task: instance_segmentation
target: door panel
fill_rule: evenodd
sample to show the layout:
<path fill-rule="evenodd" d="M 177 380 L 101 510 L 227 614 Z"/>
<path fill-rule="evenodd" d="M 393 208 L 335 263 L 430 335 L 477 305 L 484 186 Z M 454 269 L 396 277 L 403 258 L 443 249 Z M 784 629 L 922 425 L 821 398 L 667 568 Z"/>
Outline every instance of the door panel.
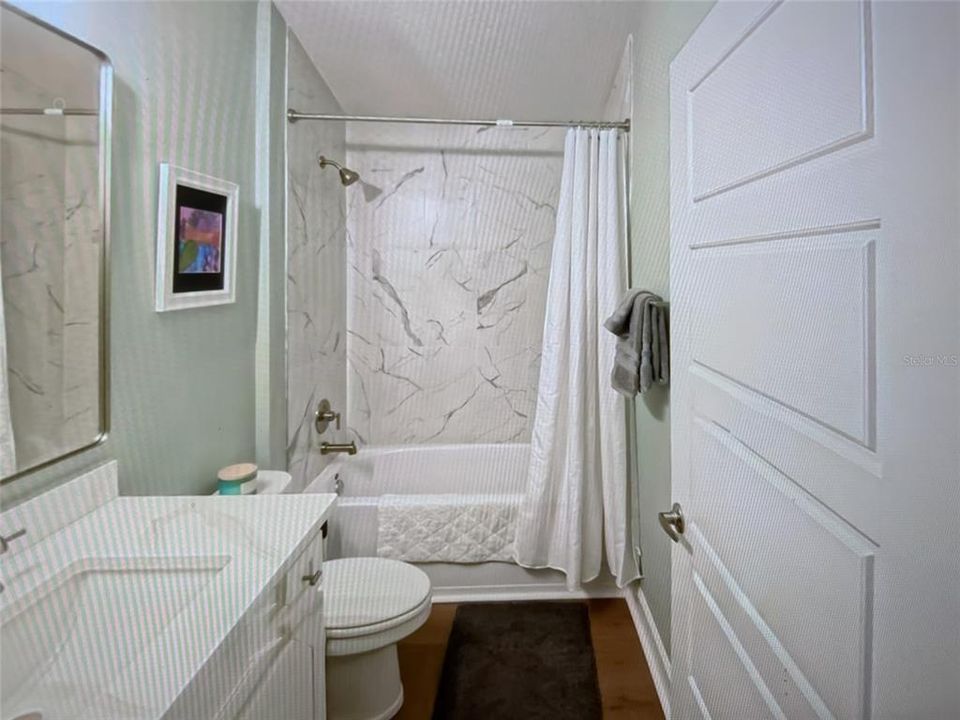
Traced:
<path fill-rule="evenodd" d="M 870 232 L 803 238 L 767 240 L 720 247 L 698 248 L 690 253 L 693 274 L 705 281 L 698 299 L 698 327 L 703 328 L 697 361 L 732 381 L 867 447 L 874 444 L 873 241 Z M 727 335 L 708 330 L 722 326 L 728 319 L 736 324 L 736 343 Z"/>
<path fill-rule="evenodd" d="M 863 711 L 857 704 L 864 695 L 872 642 L 873 544 L 716 423 L 694 419 L 689 522 L 695 570 L 717 598 L 729 598 L 727 616 L 760 667 L 766 659 L 768 683 L 785 697 L 806 696 L 811 707 L 803 716 L 794 711 L 789 717 L 860 717 Z M 806 617 L 817 618 L 815 624 L 802 621 Z"/>
<path fill-rule="evenodd" d="M 671 331 L 673 367 L 673 495 L 685 512 L 686 532 L 674 549 L 672 711 L 675 718 L 960 718 L 960 489 L 960 311 L 960 9 L 956 4 L 779 1 L 768 3 L 719 1 L 671 65 Z"/>
<path fill-rule="evenodd" d="M 691 650 L 692 658 L 691 676 L 698 684 L 703 706 L 712 718 L 728 718 L 739 717 L 760 720 L 767 718 L 781 719 L 785 716 L 725 617 L 698 575 L 694 573 L 692 577 L 695 589 L 689 612 L 698 618 L 699 633 Z M 723 675 L 713 671 L 714 667 L 724 667 Z"/>
<path fill-rule="evenodd" d="M 284 644 L 278 655 L 259 683 L 247 702 L 234 720 L 270 720 L 282 718 L 286 720 L 314 720 L 316 716 L 314 709 L 314 649 L 308 645 L 292 640 Z"/>
<path fill-rule="evenodd" d="M 868 39 L 864 4 L 855 2 L 824 3 L 820 6 L 793 2 L 770 4 L 687 91 L 690 152 L 689 190 L 696 202 L 769 175 L 868 136 L 871 128 Z M 781 102 L 768 102 L 774 94 Z"/>

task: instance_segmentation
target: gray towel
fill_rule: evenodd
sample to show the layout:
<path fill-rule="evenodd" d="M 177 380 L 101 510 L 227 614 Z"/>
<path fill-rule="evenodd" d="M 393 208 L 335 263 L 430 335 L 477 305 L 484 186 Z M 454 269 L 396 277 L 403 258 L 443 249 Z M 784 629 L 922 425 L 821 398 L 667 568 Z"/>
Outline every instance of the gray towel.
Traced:
<path fill-rule="evenodd" d="M 633 289 L 628 292 L 613 313 L 604 323 L 605 328 L 618 337 L 611 382 L 614 389 L 628 397 L 647 391 L 654 383 L 665 384 L 669 382 L 669 366 L 668 333 L 665 309 L 654 304 L 662 301 L 660 297 L 647 291 Z"/>

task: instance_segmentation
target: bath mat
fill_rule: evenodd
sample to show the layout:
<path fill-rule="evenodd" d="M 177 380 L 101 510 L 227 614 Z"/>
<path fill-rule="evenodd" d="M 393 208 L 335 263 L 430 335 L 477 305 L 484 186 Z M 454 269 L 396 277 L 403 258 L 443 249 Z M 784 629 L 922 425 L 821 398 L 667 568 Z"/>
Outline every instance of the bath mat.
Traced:
<path fill-rule="evenodd" d="M 462 605 L 457 609 L 447 648 L 432 720 L 602 720 L 602 710 L 587 606 L 583 603 L 524 602 Z"/>

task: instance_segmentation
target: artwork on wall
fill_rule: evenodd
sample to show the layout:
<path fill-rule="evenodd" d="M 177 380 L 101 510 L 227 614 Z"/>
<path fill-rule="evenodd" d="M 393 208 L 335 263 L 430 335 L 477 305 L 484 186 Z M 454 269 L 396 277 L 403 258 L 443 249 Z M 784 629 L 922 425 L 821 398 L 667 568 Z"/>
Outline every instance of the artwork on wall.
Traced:
<path fill-rule="evenodd" d="M 157 312 L 231 303 L 235 300 L 236 251 L 238 186 L 233 183 L 161 162 L 160 171 L 156 271 L 156 308 Z"/>

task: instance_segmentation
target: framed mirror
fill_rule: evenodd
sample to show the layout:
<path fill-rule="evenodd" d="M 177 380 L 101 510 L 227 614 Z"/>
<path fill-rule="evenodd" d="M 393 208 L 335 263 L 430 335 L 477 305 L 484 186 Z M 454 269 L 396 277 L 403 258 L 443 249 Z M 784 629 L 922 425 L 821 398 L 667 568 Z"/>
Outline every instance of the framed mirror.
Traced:
<path fill-rule="evenodd" d="M 107 279 L 112 68 L 103 52 L 7 4 L 0 4 L 0 288 L 0 479 L 6 481 L 102 442 L 108 430 Z"/>

